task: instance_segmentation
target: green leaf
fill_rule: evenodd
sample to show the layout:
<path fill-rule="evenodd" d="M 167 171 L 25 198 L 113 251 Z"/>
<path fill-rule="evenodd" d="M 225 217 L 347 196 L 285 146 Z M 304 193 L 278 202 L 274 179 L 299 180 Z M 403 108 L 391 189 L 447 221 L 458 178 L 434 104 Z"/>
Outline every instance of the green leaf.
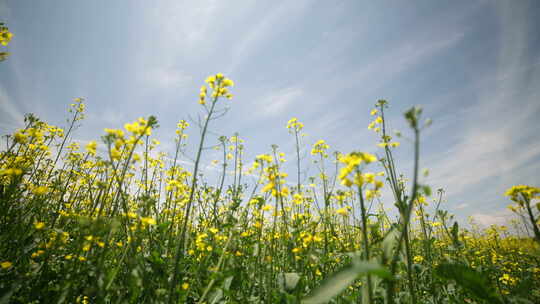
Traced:
<path fill-rule="evenodd" d="M 489 303 L 503 303 L 491 285 L 487 278 L 487 275 L 476 271 L 468 266 L 460 264 L 454 264 L 444 263 L 435 268 L 435 274 L 442 279 L 447 280 L 453 280 L 466 291 L 477 298 L 488 302 Z"/>
<path fill-rule="evenodd" d="M 398 241 L 399 243 L 399 233 L 397 229 L 396 228 L 392 228 L 386 235 L 383 240 L 382 243 L 382 247 L 383 253 L 386 259 L 390 259 L 392 256 L 394 250 L 397 246 Z"/>
<path fill-rule="evenodd" d="M 427 185 L 423 185 L 422 187 L 423 191 L 426 196 L 431 196 L 432 192 L 430 187 Z"/>
<path fill-rule="evenodd" d="M 223 283 L 223 289 L 225 290 L 229 290 L 232 282 L 234 278 L 234 276 L 230 276 L 226 278 Z"/>
<path fill-rule="evenodd" d="M 218 303 L 223 297 L 223 291 L 221 288 L 217 288 L 210 296 L 209 299 L 209 303 L 212 304 Z"/>
<path fill-rule="evenodd" d="M 454 222 L 453 226 L 451 230 L 451 232 L 455 242 L 459 241 L 458 232 L 459 234 L 459 226 L 457 222 Z"/>
<path fill-rule="evenodd" d="M 391 274 L 387 269 L 375 262 L 357 261 L 349 265 L 334 273 L 329 277 L 323 280 L 320 286 L 314 289 L 302 302 L 304 304 L 312 304 L 325 303 L 329 301 L 334 297 L 340 294 L 343 290 L 349 286 L 361 275 L 373 274 L 382 278 L 391 278 Z"/>
<path fill-rule="evenodd" d="M 294 290 L 300 279 L 300 276 L 296 273 L 283 273 L 278 277 L 279 285 L 282 286 L 285 290 L 289 291 Z"/>

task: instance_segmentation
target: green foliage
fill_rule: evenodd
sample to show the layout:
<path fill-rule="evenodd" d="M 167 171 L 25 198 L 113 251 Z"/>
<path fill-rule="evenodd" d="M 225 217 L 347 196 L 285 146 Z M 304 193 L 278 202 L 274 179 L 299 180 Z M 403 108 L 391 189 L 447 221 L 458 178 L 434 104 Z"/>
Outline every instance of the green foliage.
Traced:
<path fill-rule="evenodd" d="M 329 277 L 322 281 L 321 285 L 312 291 L 302 302 L 305 304 L 319 304 L 326 303 L 339 294 L 346 288 L 352 284 L 360 275 L 365 275 L 372 274 L 384 279 L 391 279 L 391 274 L 386 268 L 377 263 L 361 261 L 356 260 L 349 265 L 335 272 Z"/>
<path fill-rule="evenodd" d="M 495 290 L 491 285 L 488 279 L 488 274 L 479 272 L 465 265 L 459 264 L 452 264 L 446 263 L 437 266 L 435 270 L 436 275 L 445 280 L 454 280 L 459 286 L 479 300 L 485 301 L 485 303 L 495 303 L 493 304 L 503 303 L 500 297 L 496 294 Z"/>

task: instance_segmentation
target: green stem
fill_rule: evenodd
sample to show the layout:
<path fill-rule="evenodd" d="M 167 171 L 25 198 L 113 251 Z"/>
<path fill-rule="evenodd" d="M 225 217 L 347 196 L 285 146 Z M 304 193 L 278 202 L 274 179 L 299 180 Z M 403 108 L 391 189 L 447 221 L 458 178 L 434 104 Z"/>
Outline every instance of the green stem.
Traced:
<path fill-rule="evenodd" d="M 185 241 L 186 239 L 187 225 L 189 221 L 190 213 L 192 207 L 194 195 L 196 187 L 200 160 L 202 153 L 204 142 L 208 127 L 210 121 L 215 108 L 216 102 L 218 99 L 218 93 L 213 99 L 204 124 L 194 166 L 189 197 L 181 229 L 179 241 L 177 245 L 174 264 L 174 273 L 169 288 L 169 304 L 171 304 L 175 301 L 174 290 L 175 285 L 179 277 L 179 268 L 178 268 L 181 257 L 184 253 L 186 246 Z M 219 81 L 216 87 L 219 87 Z"/>

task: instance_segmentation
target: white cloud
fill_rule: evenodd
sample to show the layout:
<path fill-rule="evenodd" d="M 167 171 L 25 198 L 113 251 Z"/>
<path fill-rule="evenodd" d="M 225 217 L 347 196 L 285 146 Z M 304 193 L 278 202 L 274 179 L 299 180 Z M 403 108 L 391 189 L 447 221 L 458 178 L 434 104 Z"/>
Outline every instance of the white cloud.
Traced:
<path fill-rule="evenodd" d="M 432 159 L 429 163 L 434 165 L 431 170 L 432 174 L 431 181 L 436 184 L 445 186 L 448 195 L 457 195 L 463 193 L 468 187 L 475 186 L 487 179 L 508 174 L 513 175 L 518 168 L 540 154 L 540 143 L 532 143 L 521 149 L 515 149 L 512 130 L 520 128 L 518 123 L 510 119 L 505 122 L 507 126 L 491 129 L 472 129 L 465 132 L 461 141 L 445 153 L 437 155 L 437 159 Z"/>
<path fill-rule="evenodd" d="M 12 127 L 22 126 L 24 119 L 24 115 L 20 109 L 13 101 L 8 95 L 5 89 L 0 85 L 0 110 L 1 116 L 4 121 L 3 125 L 6 125 Z"/>
<path fill-rule="evenodd" d="M 463 203 L 459 204 L 454 208 L 459 209 L 463 209 L 469 206 L 469 204 L 467 203 Z"/>
<path fill-rule="evenodd" d="M 402 73 L 439 52 L 455 45 L 465 36 L 463 32 L 459 31 L 454 32 L 436 33 L 431 34 L 429 39 L 412 37 L 403 39 L 404 42 L 397 46 L 392 48 L 387 52 L 373 59 L 370 63 L 360 70 L 347 77 L 351 81 L 343 83 L 347 86 L 354 84 L 362 84 L 362 86 L 372 91 L 376 91 L 382 87 L 388 82 Z"/>
<path fill-rule="evenodd" d="M 475 222 L 484 228 L 488 227 L 491 225 L 509 225 L 511 219 L 515 216 L 507 209 L 489 214 L 481 213 L 476 213 L 471 216 Z"/>
<path fill-rule="evenodd" d="M 106 108 L 103 112 L 103 113 L 100 117 L 103 122 L 105 123 L 104 128 L 114 128 L 121 127 L 121 126 L 125 121 L 126 123 L 126 118 L 124 114 L 122 112 L 113 110 L 114 109 Z"/>
<path fill-rule="evenodd" d="M 281 113 L 287 110 L 290 105 L 301 98 L 304 94 L 303 89 L 296 87 L 290 87 L 284 89 L 278 90 L 274 93 L 267 95 L 261 99 L 256 101 L 261 108 L 260 114 L 267 116 L 269 116 Z"/>
<path fill-rule="evenodd" d="M 248 57 L 250 53 L 259 48 L 261 43 L 269 41 L 271 36 L 279 33 L 279 28 L 282 27 L 287 26 L 291 20 L 295 20 L 300 17 L 299 15 L 303 14 L 308 1 L 302 0 L 298 0 L 294 1 L 283 1 L 281 5 L 266 14 L 265 17 L 256 24 L 240 38 L 239 42 L 233 47 L 231 62 L 227 70 L 227 74 L 231 74 Z"/>
<path fill-rule="evenodd" d="M 144 75 L 144 81 L 154 87 L 161 89 L 165 88 L 186 87 L 191 86 L 193 81 L 193 77 L 182 71 L 178 69 L 172 68 L 158 67 L 147 69 L 147 71 Z"/>
<path fill-rule="evenodd" d="M 518 169 L 540 155 L 540 142 L 531 139 L 538 135 L 533 126 L 537 125 L 536 113 L 540 110 L 540 105 L 537 101 L 539 96 L 530 87 L 540 79 L 540 73 L 534 68 L 538 63 L 531 64 L 528 60 L 527 28 L 524 21 L 507 17 L 508 10 L 501 10 L 503 29 L 499 59 L 495 75 L 491 75 L 480 81 L 476 88 L 478 99 L 470 101 L 475 104 L 463 112 L 463 122 L 457 126 L 455 121 L 447 121 L 446 129 L 452 129 L 460 133 L 459 142 L 442 153 L 436 155 L 429 160 L 429 164 L 436 164 L 432 169 L 432 180 L 439 185 L 448 186 L 447 191 L 450 196 L 462 194 L 468 187 L 477 188 L 480 182 L 501 178 L 514 178 L 518 175 Z M 499 196 L 505 189 L 491 189 L 493 197 Z"/>
<path fill-rule="evenodd" d="M 157 42 L 161 55 L 165 54 L 169 56 L 176 54 L 179 50 L 194 49 L 210 37 L 210 31 L 215 31 L 213 24 L 221 19 L 218 16 L 222 10 L 219 5 L 226 5 L 222 1 L 212 0 L 207 1 L 199 1 L 186 3 L 183 1 L 161 1 L 155 4 L 152 10 L 149 10 L 146 16 L 148 26 L 152 28 L 154 36 L 153 41 Z M 160 47 L 166 46 L 165 49 Z"/>

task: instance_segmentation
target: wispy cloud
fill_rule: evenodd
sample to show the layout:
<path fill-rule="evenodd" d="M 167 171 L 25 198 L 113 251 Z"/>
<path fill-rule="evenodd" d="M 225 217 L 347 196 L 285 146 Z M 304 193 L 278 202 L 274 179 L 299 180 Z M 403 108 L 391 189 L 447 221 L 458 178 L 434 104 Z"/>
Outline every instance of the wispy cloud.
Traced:
<path fill-rule="evenodd" d="M 260 99 L 255 101 L 259 105 L 261 110 L 257 113 L 264 116 L 269 116 L 285 112 L 294 102 L 298 102 L 304 93 L 303 89 L 296 87 L 289 87 L 280 90 L 276 90 L 276 91 L 265 96 Z"/>
<path fill-rule="evenodd" d="M 267 43 L 275 36 L 279 33 L 279 29 L 285 26 L 305 14 L 305 8 L 309 1 L 303 0 L 299 0 L 295 1 L 284 1 L 278 6 L 267 13 L 257 24 L 250 26 L 248 31 L 245 32 L 238 43 L 233 48 L 230 63 L 226 70 L 228 74 L 233 73 L 242 63 L 246 61 L 253 52 L 261 47 L 263 43 Z"/>
<path fill-rule="evenodd" d="M 531 64 L 527 36 L 529 29 L 525 21 L 508 15 L 510 10 L 501 8 L 501 21 L 503 29 L 498 64 L 494 70 L 494 75 L 488 75 L 476 85 L 476 100 L 471 100 L 467 110 L 459 112 L 462 116 L 459 123 L 449 120 L 439 130 L 454 129 L 454 136 L 458 141 L 444 151 L 440 149 L 429 157 L 429 163 L 434 164 L 432 168 L 432 182 L 438 186 L 444 186 L 451 201 L 462 201 L 467 198 L 469 204 L 461 204 L 454 207 L 456 209 L 478 208 L 493 211 L 475 214 L 479 222 L 487 225 L 493 223 L 501 224 L 508 220 L 507 211 L 501 211 L 503 199 L 502 194 L 506 188 L 520 180 L 536 181 L 540 175 L 533 170 L 526 170 L 527 164 L 529 168 L 540 168 L 533 160 L 540 158 L 540 143 L 536 128 L 540 108 L 538 92 L 529 85 L 540 80 L 540 70 L 535 63 Z M 446 103 L 445 108 L 453 108 Z"/>
<path fill-rule="evenodd" d="M 3 86 L 0 86 L 0 117 L 4 118 L 3 124 L 11 128 L 22 125 L 24 119 L 24 115 L 19 107 L 13 101 L 9 96 L 7 92 Z"/>
<path fill-rule="evenodd" d="M 490 214 L 482 213 L 475 213 L 471 215 L 474 221 L 475 222 L 484 228 L 486 228 L 492 225 L 508 225 L 511 219 L 515 217 L 510 211 L 506 210 L 501 210 L 503 211 L 498 211 Z"/>
<path fill-rule="evenodd" d="M 468 203 L 462 203 L 460 204 L 459 204 L 454 208 L 458 209 L 462 209 L 470 206 L 469 205 Z"/>
<path fill-rule="evenodd" d="M 157 67 L 149 68 L 144 74 L 144 78 L 145 82 L 153 87 L 160 89 L 175 88 L 183 88 L 191 86 L 193 82 L 193 77 L 185 72 L 175 68 Z"/>
<path fill-rule="evenodd" d="M 391 48 L 386 52 L 381 54 L 372 54 L 373 58 L 364 66 L 359 70 L 347 76 L 348 81 L 340 81 L 341 85 L 338 84 L 337 88 L 342 90 L 345 87 L 350 87 L 360 83 L 365 88 L 361 94 L 379 90 L 387 83 L 399 77 L 399 75 L 429 59 L 437 53 L 453 46 L 461 40 L 465 34 L 459 30 L 453 32 L 433 33 L 429 38 L 421 37 L 410 37 L 411 40 L 404 39 L 400 44 Z"/>

